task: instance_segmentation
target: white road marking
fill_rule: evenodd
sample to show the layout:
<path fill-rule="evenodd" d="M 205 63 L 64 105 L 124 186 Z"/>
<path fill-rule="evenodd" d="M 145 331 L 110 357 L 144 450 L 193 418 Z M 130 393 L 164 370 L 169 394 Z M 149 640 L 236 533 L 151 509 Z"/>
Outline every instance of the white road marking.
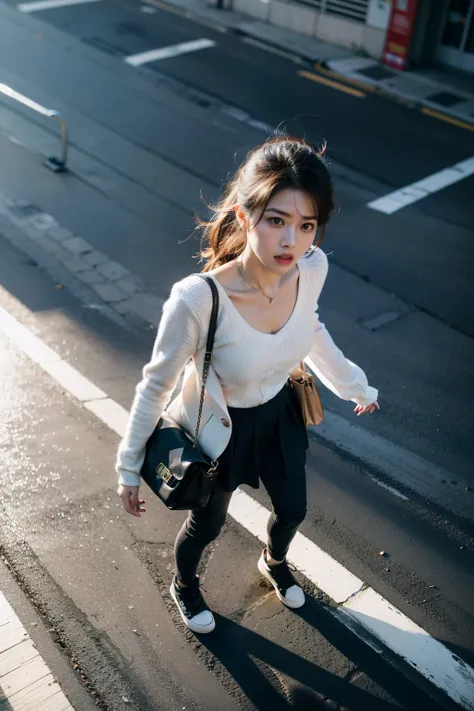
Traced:
<path fill-rule="evenodd" d="M 306 537 L 298 532 L 293 540 L 288 558 L 303 574 L 321 590 L 338 603 L 342 603 L 361 589 L 364 582 L 358 578 Z M 232 498 L 229 509 L 230 516 L 265 544 L 267 540 L 266 531 L 266 525 L 270 513 L 267 509 L 246 493 L 238 489 Z"/>
<path fill-rule="evenodd" d="M 94 414 L 113 431 L 121 437 L 123 437 L 128 419 L 129 412 L 118 403 L 109 398 L 104 399 L 98 399 L 85 402 L 84 406 Z"/>
<path fill-rule="evenodd" d="M 376 478 L 376 477 L 369 473 L 368 476 L 375 484 L 388 491 L 393 495 L 407 502 L 409 499 L 406 495 L 400 492 L 395 488 Z"/>
<path fill-rule="evenodd" d="M 214 46 L 215 42 L 205 38 L 200 39 L 169 46 L 147 51 L 137 54 L 131 55 L 125 58 L 125 62 L 133 66 L 140 66 L 147 63 L 155 61 L 169 58 L 199 50 L 209 48 Z"/>
<path fill-rule="evenodd" d="M 25 13 L 30 13 L 43 10 L 59 8 L 62 7 L 101 1 L 102 0 L 35 0 L 35 1 L 18 4 L 17 9 Z"/>
<path fill-rule="evenodd" d="M 382 212 L 389 215 L 444 188 L 468 177 L 474 173 L 474 156 L 407 186 L 368 203 L 369 208 Z"/>
<path fill-rule="evenodd" d="M 51 711 L 65 711 L 73 708 L 55 680 L 50 670 L 38 652 L 23 625 L 0 590 L 0 629 L 2 630 L 0 642 L 0 674 L 2 694 L 1 698 L 6 704 L 5 708 L 18 711 L 34 707 L 47 709 Z"/>
<path fill-rule="evenodd" d="M 82 403 L 93 400 L 102 399 L 107 397 L 106 393 L 104 392 L 81 374 L 73 367 L 68 363 L 62 360 L 51 362 L 44 362 L 40 363 L 41 367 L 65 390 Z"/>
<path fill-rule="evenodd" d="M 445 691 L 464 709 L 474 709 L 474 702 L 472 669 L 467 666 L 467 673 L 463 678 L 462 671 L 462 663 L 456 668 L 453 664 L 453 653 L 424 630 L 408 618 L 372 589 L 368 588 L 351 599 L 339 610 L 341 616 L 348 615 L 410 664 L 413 668 Z"/>
<path fill-rule="evenodd" d="M 412 621 L 394 606 L 355 576 L 308 538 L 298 532 L 287 559 L 296 565 L 310 581 L 339 604 L 336 614 L 356 633 L 362 629 L 369 633 L 404 660 L 466 710 L 474 711 L 474 669 Z M 84 396 L 83 384 L 88 380 L 0 306 L 0 330 L 36 363 L 50 374 L 59 385 L 74 395 L 74 389 L 67 389 L 76 373 L 81 385 L 78 392 Z M 245 492 L 238 489 L 232 498 L 229 513 L 234 519 L 262 542 L 266 542 L 266 524 L 270 512 Z M 120 436 L 124 435 L 128 413 L 122 406 L 105 396 L 92 399 L 81 403 Z M 89 393 L 106 395 L 89 380 Z M 60 364 L 69 365 L 66 370 Z M 53 361 L 55 368 L 50 367 Z"/>

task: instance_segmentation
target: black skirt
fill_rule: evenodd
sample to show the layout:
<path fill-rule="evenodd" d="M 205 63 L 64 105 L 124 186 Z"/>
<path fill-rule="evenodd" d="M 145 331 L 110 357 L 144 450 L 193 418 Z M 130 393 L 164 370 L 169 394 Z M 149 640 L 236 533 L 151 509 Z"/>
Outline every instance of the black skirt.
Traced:
<path fill-rule="evenodd" d="M 259 488 L 259 479 L 265 480 L 268 476 L 286 479 L 305 475 L 306 453 L 308 446 L 307 430 L 303 422 L 298 403 L 289 381 L 276 396 L 262 405 L 250 408 L 228 408 L 233 427 L 231 438 L 226 449 L 219 459 L 219 469 L 218 486 L 226 491 L 233 491 L 243 483 L 255 488 Z"/>

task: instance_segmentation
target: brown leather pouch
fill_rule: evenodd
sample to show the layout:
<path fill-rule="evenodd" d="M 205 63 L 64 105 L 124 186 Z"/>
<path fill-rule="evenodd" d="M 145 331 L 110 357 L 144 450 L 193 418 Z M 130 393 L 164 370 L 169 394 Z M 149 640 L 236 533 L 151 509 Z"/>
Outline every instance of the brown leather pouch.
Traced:
<path fill-rule="evenodd" d="M 310 425 L 319 425 L 324 419 L 324 411 L 315 382 L 314 377 L 307 372 L 302 361 L 298 367 L 294 368 L 290 374 L 290 382 L 300 405 L 303 420 L 306 427 Z"/>

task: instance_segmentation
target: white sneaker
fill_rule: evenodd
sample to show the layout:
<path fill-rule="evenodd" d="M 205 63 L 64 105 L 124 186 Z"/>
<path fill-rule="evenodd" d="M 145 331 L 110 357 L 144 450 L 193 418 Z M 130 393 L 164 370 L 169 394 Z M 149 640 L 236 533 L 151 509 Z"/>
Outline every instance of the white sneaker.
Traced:
<path fill-rule="evenodd" d="M 286 560 L 279 564 L 274 566 L 269 566 L 266 559 L 266 550 L 265 548 L 258 562 L 258 568 L 261 573 L 273 586 L 278 597 L 283 604 L 290 608 L 295 609 L 301 607 L 305 602 L 305 594 L 302 588 L 298 584 L 292 573 L 289 565 Z"/>
<path fill-rule="evenodd" d="M 189 629 L 196 633 L 211 633 L 215 628 L 215 620 L 213 615 L 207 606 L 201 593 L 199 586 L 199 578 L 197 575 L 192 584 L 183 588 L 179 587 L 174 576 L 170 587 L 170 593 L 177 606 L 183 621 Z"/>

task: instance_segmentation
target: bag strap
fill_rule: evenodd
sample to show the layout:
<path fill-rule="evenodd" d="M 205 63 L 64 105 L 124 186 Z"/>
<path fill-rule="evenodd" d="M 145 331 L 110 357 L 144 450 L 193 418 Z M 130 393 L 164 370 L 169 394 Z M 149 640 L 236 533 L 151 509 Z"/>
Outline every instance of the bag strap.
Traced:
<path fill-rule="evenodd" d="M 214 281 L 211 277 L 199 275 L 207 282 L 211 290 L 213 300 L 206 345 L 202 378 L 202 385 L 197 424 L 193 444 L 196 446 L 198 436 L 200 427 L 205 395 L 205 388 L 211 362 L 212 362 L 214 342 L 217 325 L 217 321 L 219 306 L 219 295 L 218 290 Z"/>
<path fill-rule="evenodd" d="M 311 381 L 314 385 L 314 379 L 310 373 L 309 374 L 305 366 L 304 360 L 303 360 L 299 362 L 300 370 L 301 370 L 303 374 L 303 378 L 306 382 Z"/>

